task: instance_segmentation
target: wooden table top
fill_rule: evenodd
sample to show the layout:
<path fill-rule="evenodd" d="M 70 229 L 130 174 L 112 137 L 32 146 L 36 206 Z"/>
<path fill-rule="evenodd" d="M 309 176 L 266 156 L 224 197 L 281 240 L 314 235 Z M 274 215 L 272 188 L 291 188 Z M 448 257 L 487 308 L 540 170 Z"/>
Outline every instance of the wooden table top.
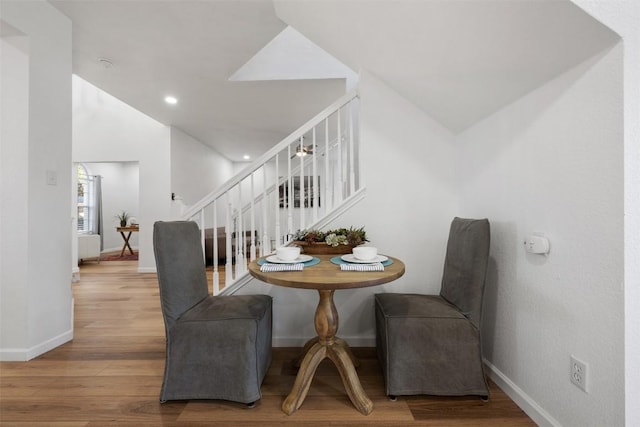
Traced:
<path fill-rule="evenodd" d="M 118 226 L 120 227 L 116 227 L 118 232 L 127 232 L 127 231 L 131 232 L 135 232 L 139 231 L 139 226 L 128 226 L 122 227 Z"/>
<path fill-rule="evenodd" d="M 312 266 L 305 266 L 304 270 L 300 271 L 270 272 L 261 272 L 256 259 L 249 264 L 249 271 L 252 276 L 267 283 L 288 287 L 307 289 L 326 290 L 346 289 L 373 286 L 390 282 L 402 276 L 405 271 L 405 264 L 397 258 L 389 257 L 394 263 L 385 267 L 384 271 L 373 271 L 369 272 L 357 271 L 342 271 L 339 265 L 334 264 L 329 260 L 336 255 L 314 255 L 320 259 L 320 263 Z"/>

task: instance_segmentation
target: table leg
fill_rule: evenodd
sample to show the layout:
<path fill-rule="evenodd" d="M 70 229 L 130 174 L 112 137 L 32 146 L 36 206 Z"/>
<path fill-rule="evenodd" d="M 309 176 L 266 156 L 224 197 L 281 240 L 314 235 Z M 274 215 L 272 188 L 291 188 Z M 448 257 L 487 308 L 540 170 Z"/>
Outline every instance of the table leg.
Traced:
<path fill-rule="evenodd" d="M 359 379 L 351 358 L 351 351 L 344 341 L 341 343 L 336 343 L 327 349 L 327 355 L 337 367 L 348 395 L 353 404 L 362 414 L 367 415 L 373 410 L 373 404 L 366 394 L 360 383 Z"/>
<path fill-rule="evenodd" d="M 364 391 L 359 380 L 354 364 L 355 358 L 345 341 L 335 336 L 339 325 L 338 313 L 333 300 L 334 290 L 319 290 L 319 301 L 316 311 L 314 321 L 317 337 L 308 341 L 304 348 L 308 350 L 303 359 L 293 387 L 283 404 L 282 409 L 286 414 L 291 415 L 300 407 L 307 395 L 312 380 L 318 365 L 325 358 L 329 358 L 337 367 L 348 395 L 355 407 L 364 415 L 368 415 L 373 410 L 373 404 Z"/>
<path fill-rule="evenodd" d="M 357 359 L 346 342 L 346 341 L 340 338 L 336 337 L 335 340 L 336 344 L 340 346 L 346 352 L 350 359 L 352 363 L 356 368 L 360 366 L 360 362 L 358 358 Z"/>
<path fill-rule="evenodd" d="M 124 232 L 120 232 L 121 235 L 124 241 L 124 244 L 121 253 L 121 257 L 123 256 L 126 249 L 128 248 L 132 256 L 134 253 L 129 243 L 129 240 L 131 236 L 132 232 L 130 232 L 126 235 L 126 237 Z"/>
<path fill-rule="evenodd" d="M 283 403 L 282 410 L 288 415 L 293 414 L 301 405 L 306 397 L 312 380 L 318 365 L 327 355 L 325 346 L 316 342 L 306 354 L 303 360 L 292 390 Z"/>
<path fill-rule="evenodd" d="M 295 360 L 294 365 L 294 366 L 298 368 L 300 367 L 305 356 L 315 344 L 319 342 L 319 338 L 317 336 L 313 338 L 312 338 L 306 342 L 299 357 Z"/>

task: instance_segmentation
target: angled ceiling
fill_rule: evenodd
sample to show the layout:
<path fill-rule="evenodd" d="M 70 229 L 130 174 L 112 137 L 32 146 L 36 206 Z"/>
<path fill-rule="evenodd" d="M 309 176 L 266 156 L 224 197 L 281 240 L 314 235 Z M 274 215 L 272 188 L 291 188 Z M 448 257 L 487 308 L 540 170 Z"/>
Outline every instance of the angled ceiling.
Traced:
<path fill-rule="evenodd" d="M 230 77 L 232 81 L 241 81 L 315 79 L 319 77 L 326 78 L 346 78 L 348 87 L 357 84 L 358 77 L 356 73 L 301 34 L 292 27 L 288 26 L 264 47 L 252 58 Z"/>
<path fill-rule="evenodd" d="M 80 77 L 162 123 L 175 126 L 195 138 L 211 146 L 233 161 L 242 161 L 245 154 L 256 158 L 345 92 L 345 79 L 330 79 L 238 82 L 228 80 L 234 73 L 285 28 L 286 24 L 277 18 L 271 0 L 161 1 L 82 1 L 50 0 L 51 4 L 71 19 L 73 24 L 73 71 Z M 178 104 L 171 106 L 162 101 L 167 94 L 178 98 Z M 106 58 L 114 64 L 110 69 L 100 64 L 99 58 Z"/>
<path fill-rule="evenodd" d="M 289 25 L 353 70 L 367 69 L 456 134 L 586 59 L 614 44 L 619 37 L 568 0 L 330 0 L 258 0 L 162 1 L 147 0 L 105 1 L 49 0 L 73 21 L 74 73 L 162 123 L 172 125 L 211 146 L 233 161 L 241 161 L 244 154 L 257 157 L 345 92 L 345 79 L 272 80 L 232 81 L 228 80 Z M 176 106 L 167 106 L 162 99 L 170 93 L 180 99 Z M 104 69 L 98 58 L 108 58 L 114 67 Z"/>
<path fill-rule="evenodd" d="M 311 0 L 302 2 L 274 0 L 278 16 L 352 69 L 365 69 L 381 79 L 456 134 L 556 76 L 615 43 L 619 37 L 569 0 L 470 0 L 331 1 Z"/>

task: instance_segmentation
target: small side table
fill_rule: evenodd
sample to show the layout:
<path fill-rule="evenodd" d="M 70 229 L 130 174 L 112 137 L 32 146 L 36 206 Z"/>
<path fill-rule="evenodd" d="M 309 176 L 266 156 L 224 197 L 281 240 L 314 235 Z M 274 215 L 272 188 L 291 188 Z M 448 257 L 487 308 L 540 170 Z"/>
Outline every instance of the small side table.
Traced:
<path fill-rule="evenodd" d="M 129 240 L 133 232 L 139 232 L 139 226 L 126 226 L 124 227 L 117 227 L 117 232 L 119 232 L 123 239 L 124 243 L 121 253 L 121 258 L 124 254 L 126 249 L 128 248 L 132 256 L 134 253 L 129 243 Z M 125 233 L 129 233 L 126 236 Z"/>

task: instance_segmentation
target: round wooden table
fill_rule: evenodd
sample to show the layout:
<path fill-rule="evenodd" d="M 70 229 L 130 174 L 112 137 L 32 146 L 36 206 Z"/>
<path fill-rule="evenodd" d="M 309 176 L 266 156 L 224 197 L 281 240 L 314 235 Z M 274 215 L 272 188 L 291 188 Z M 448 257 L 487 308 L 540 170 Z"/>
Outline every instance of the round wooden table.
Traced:
<path fill-rule="evenodd" d="M 402 276 L 405 271 L 404 263 L 396 258 L 388 257 L 394 262 L 382 271 L 377 272 L 341 271 L 340 267 L 329 260 L 336 255 L 316 255 L 321 260 L 319 264 L 306 267 L 301 271 L 271 272 L 261 272 L 257 261 L 252 261 L 249 266 L 249 274 L 262 281 L 279 286 L 318 290 L 319 300 L 314 320 L 317 337 L 311 339 L 305 345 L 303 358 L 293 387 L 282 406 L 282 410 L 289 416 L 298 409 L 305 399 L 317 367 L 323 359 L 329 358 L 337 367 L 350 400 L 361 413 L 367 415 L 373 410 L 373 405 L 361 386 L 354 364 L 358 364 L 346 342 L 336 336 L 339 324 L 338 313 L 333 298 L 334 290 L 368 287 L 390 282 Z"/>

